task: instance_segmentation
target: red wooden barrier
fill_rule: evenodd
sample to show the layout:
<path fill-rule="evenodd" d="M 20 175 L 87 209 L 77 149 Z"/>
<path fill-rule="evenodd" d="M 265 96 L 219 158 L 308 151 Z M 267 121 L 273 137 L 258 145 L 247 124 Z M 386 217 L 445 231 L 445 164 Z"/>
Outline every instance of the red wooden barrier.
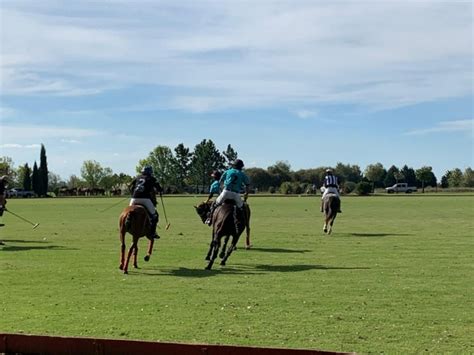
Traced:
<path fill-rule="evenodd" d="M 102 355 L 105 354 L 136 354 L 145 355 L 149 354 L 160 355 L 309 355 L 332 354 L 349 354 L 347 353 L 316 350 L 308 350 L 273 348 L 264 348 L 237 346 L 192 344 L 167 343 L 126 340 L 101 339 L 69 337 L 38 336 L 34 335 L 7 334 L 0 334 L 0 353 L 41 354 L 88 354 Z"/>

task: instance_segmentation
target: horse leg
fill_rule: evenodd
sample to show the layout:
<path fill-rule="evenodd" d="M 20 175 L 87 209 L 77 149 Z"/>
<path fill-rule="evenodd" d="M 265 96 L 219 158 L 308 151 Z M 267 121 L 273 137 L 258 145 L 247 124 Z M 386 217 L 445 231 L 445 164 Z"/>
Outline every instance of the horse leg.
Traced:
<path fill-rule="evenodd" d="M 230 236 L 226 236 L 224 240 L 224 244 L 219 255 L 220 258 L 223 259 L 225 255 L 225 251 L 227 247 L 227 246 Z"/>
<path fill-rule="evenodd" d="M 248 224 L 246 227 L 246 243 L 245 247 L 246 249 L 250 249 L 252 246 L 251 242 L 250 241 L 250 227 Z"/>
<path fill-rule="evenodd" d="M 326 233 L 328 232 L 328 228 L 327 221 L 326 219 L 325 222 L 323 226 L 323 232 Z"/>
<path fill-rule="evenodd" d="M 220 239 L 216 238 L 213 240 L 212 253 L 209 262 L 205 269 L 207 270 L 211 270 L 212 267 L 214 262 L 218 255 L 218 253 L 220 246 Z"/>
<path fill-rule="evenodd" d="M 221 266 L 225 266 L 227 260 L 235 249 L 235 247 L 238 242 L 240 236 L 233 236 L 231 245 L 229 247 L 225 255 L 220 264 Z"/>
<path fill-rule="evenodd" d="M 119 269 L 122 270 L 123 270 L 125 261 L 125 251 L 126 247 L 125 242 L 125 231 L 122 231 L 121 229 L 120 234 L 121 249 L 120 258 L 120 262 Z"/>
<path fill-rule="evenodd" d="M 146 256 L 144 257 L 144 261 L 148 262 L 150 259 L 150 257 L 152 253 L 154 243 L 154 239 L 150 240 L 149 240 L 147 252 Z"/>
<path fill-rule="evenodd" d="M 138 250 L 138 242 L 137 240 L 133 254 L 133 266 L 134 268 L 138 268 L 137 258 Z"/>
<path fill-rule="evenodd" d="M 128 274 L 128 268 L 129 262 L 136 245 L 135 246 L 136 242 L 135 237 L 133 241 L 133 242 L 128 252 L 128 253 L 123 270 L 124 272 L 124 274 Z"/>
<path fill-rule="evenodd" d="M 335 219 L 337 215 L 336 213 L 331 219 L 330 222 L 329 227 L 328 234 L 331 234 L 332 230 L 332 227 Z"/>

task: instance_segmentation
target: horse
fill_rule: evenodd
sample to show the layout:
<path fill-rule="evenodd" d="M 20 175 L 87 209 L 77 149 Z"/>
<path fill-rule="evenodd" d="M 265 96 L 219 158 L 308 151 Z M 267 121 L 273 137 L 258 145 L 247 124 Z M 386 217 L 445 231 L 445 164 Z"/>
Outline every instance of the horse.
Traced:
<path fill-rule="evenodd" d="M 323 200 L 323 204 L 324 218 L 325 222 L 323 228 L 324 233 L 331 234 L 333 224 L 339 210 L 340 206 L 340 200 L 336 193 L 328 193 Z"/>
<path fill-rule="evenodd" d="M 133 262 L 134 268 L 138 268 L 137 260 L 138 246 L 138 240 L 142 237 L 148 235 L 150 231 L 150 220 L 146 208 L 140 205 L 134 205 L 130 206 L 127 206 L 122 212 L 119 218 L 119 224 L 121 248 L 120 263 L 119 269 L 123 270 L 124 274 L 128 274 L 128 266 L 132 253 L 134 257 Z M 125 260 L 125 236 L 128 231 L 132 236 L 132 244 L 128 252 L 127 258 Z M 149 240 L 147 254 L 143 259 L 148 262 L 152 253 L 154 239 Z"/>
<path fill-rule="evenodd" d="M 221 259 L 220 265 L 224 266 L 231 253 L 236 249 L 236 245 L 244 229 L 247 229 L 247 249 L 250 248 L 250 230 L 249 226 L 250 210 L 249 206 L 245 202 L 243 210 L 236 208 L 234 200 L 226 200 L 223 204 L 217 207 L 214 212 L 212 218 L 212 236 L 209 250 L 205 259 L 209 261 L 205 269 L 210 270 L 218 254 Z M 206 221 L 211 206 L 211 202 L 204 202 L 197 206 L 194 206 L 203 223 Z M 226 251 L 228 240 L 232 236 L 231 246 Z M 221 241 L 224 236 L 225 238 L 224 244 L 220 253 Z"/>

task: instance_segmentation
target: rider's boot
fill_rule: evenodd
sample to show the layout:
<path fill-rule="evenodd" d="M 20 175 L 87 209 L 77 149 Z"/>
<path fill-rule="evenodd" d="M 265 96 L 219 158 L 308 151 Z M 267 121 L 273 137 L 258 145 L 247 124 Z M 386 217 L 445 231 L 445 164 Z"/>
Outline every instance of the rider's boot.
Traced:
<path fill-rule="evenodd" d="M 212 217 L 216 206 L 215 202 L 213 202 L 210 208 L 210 210 L 208 214 L 208 216 L 205 222 L 205 224 L 210 225 L 212 224 Z"/>
<path fill-rule="evenodd" d="M 150 231 L 148 235 L 147 234 L 147 238 L 151 240 L 156 239 L 160 239 L 160 237 L 157 233 L 156 230 L 158 222 L 158 214 L 155 213 L 155 214 L 151 216 L 150 227 Z"/>

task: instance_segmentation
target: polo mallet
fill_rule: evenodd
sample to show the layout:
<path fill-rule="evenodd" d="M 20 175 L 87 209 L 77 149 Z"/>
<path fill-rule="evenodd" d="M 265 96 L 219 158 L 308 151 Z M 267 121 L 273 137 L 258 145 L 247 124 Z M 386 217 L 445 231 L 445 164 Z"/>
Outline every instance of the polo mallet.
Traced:
<path fill-rule="evenodd" d="M 32 225 L 33 225 L 33 229 L 36 229 L 39 225 L 39 223 L 34 223 L 30 221 L 25 218 L 24 218 L 13 212 L 8 209 L 5 208 L 5 212 L 6 211 L 20 219 Z"/>
<path fill-rule="evenodd" d="M 164 203 L 163 198 L 161 193 L 160 192 L 160 197 L 162 205 L 163 211 L 165 218 L 167 224 L 166 225 L 165 230 L 168 230 L 170 227 L 170 223 L 168 221 L 167 217 Z"/>
<path fill-rule="evenodd" d="M 126 200 L 130 198 L 128 197 L 125 198 L 120 200 L 119 202 L 115 203 L 112 205 L 100 211 L 99 212 L 101 213 L 106 211 L 122 203 Z"/>

